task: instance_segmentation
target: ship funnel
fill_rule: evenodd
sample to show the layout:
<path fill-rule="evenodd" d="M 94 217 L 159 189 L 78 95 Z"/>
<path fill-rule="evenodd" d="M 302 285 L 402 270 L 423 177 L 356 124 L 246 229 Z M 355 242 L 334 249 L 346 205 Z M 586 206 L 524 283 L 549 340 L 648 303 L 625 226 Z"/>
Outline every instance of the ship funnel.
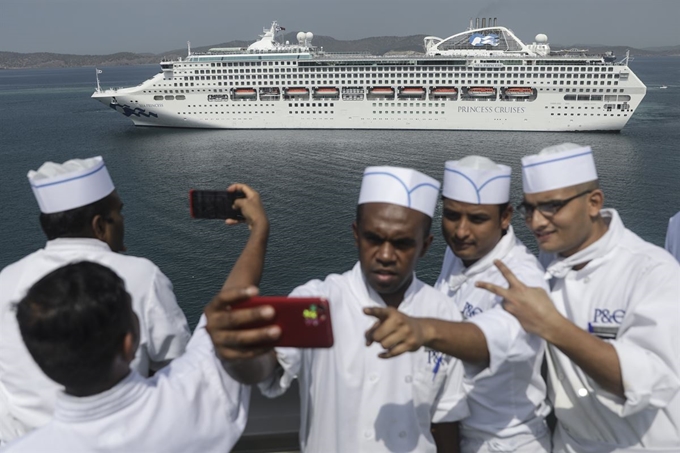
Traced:
<path fill-rule="evenodd" d="M 484 28 L 486 28 L 486 18 L 482 18 L 482 23 L 481 27 Z"/>
<path fill-rule="evenodd" d="M 488 27 L 491 27 L 492 25 L 492 18 L 488 18 Z"/>
<path fill-rule="evenodd" d="M 494 17 L 493 25 L 494 27 L 497 26 L 497 18 Z"/>

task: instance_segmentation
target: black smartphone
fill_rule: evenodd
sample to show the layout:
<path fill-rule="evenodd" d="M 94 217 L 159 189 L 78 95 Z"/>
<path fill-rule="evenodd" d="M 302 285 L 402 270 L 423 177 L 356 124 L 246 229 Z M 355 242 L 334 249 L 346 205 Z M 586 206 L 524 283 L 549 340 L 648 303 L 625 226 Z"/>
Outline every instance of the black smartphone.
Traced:
<path fill-rule="evenodd" d="M 190 213 L 192 218 L 213 219 L 226 219 L 245 220 L 240 211 L 233 208 L 233 203 L 236 199 L 245 197 L 244 193 L 239 191 L 233 192 L 228 192 L 225 190 L 197 190 L 191 189 L 189 193 L 190 205 Z"/>

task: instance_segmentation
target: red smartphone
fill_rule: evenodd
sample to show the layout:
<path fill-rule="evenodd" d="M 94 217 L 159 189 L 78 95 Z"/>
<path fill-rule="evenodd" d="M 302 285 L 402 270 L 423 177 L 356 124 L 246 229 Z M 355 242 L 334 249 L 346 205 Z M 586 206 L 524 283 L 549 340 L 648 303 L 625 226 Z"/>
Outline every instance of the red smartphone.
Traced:
<path fill-rule="evenodd" d="M 190 213 L 192 218 L 213 219 L 229 219 L 244 220 L 240 210 L 232 208 L 234 201 L 238 198 L 244 198 L 245 194 L 239 191 L 231 192 L 224 190 L 197 190 L 191 189 L 189 193 L 190 205 Z"/>
<path fill-rule="evenodd" d="M 269 325 L 278 325 L 281 329 L 281 336 L 274 346 L 281 347 L 314 348 L 329 348 L 333 346 L 333 336 L 330 309 L 327 300 L 320 298 L 262 296 L 251 298 L 241 303 L 234 305 L 232 309 L 253 308 L 263 306 L 272 306 L 276 313 L 273 320 L 263 323 L 252 324 L 243 328 L 254 328 Z"/>

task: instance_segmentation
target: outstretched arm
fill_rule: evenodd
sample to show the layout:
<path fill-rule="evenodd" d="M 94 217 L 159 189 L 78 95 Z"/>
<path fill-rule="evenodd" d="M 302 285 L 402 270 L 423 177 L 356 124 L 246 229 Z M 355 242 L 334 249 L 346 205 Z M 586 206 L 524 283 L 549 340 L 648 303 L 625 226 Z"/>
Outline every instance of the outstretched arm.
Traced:
<path fill-rule="evenodd" d="M 489 363 L 489 353 L 486 339 L 481 329 L 473 323 L 455 322 L 436 319 L 410 317 L 393 308 L 372 307 L 363 309 L 365 314 L 376 317 L 377 321 L 365 334 L 368 346 L 373 342 L 378 342 L 387 350 L 380 354 L 380 358 L 390 358 L 411 351 L 415 351 L 424 346 L 473 364 L 486 367 Z"/>
<path fill-rule="evenodd" d="M 262 381 L 272 374 L 277 364 L 271 344 L 282 334 L 276 325 L 253 329 L 241 328 L 253 323 L 271 320 L 274 316 L 274 308 L 267 306 L 250 309 L 232 310 L 233 305 L 258 294 L 257 286 L 260 282 L 264 266 L 264 260 L 269 232 L 269 223 L 258 193 L 245 184 L 234 184 L 226 190 L 231 191 L 242 191 L 246 197 L 234 201 L 234 207 L 240 209 L 251 232 L 250 236 L 246 245 L 227 278 L 220 292 L 205 309 L 205 313 L 207 321 L 206 328 L 210 335 L 217 355 L 221 359 L 226 371 L 235 379 L 246 384 L 252 384 Z M 230 225 L 242 223 L 229 219 L 225 222 Z M 239 296 L 233 295 L 236 290 Z"/>
<path fill-rule="evenodd" d="M 223 285 L 223 289 L 234 287 L 258 286 L 262 276 L 264 265 L 264 261 L 269 233 L 269 222 L 257 191 L 244 184 L 233 184 L 226 191 L 231 192 L 241 191 L 245 194 L 245 198 L 236 199 L 233 207 L 239 209 L 246 221 L 239 221 L 231 219 L 226 220 L 227 225 L 235 225 L 241 223 L 246 223 L 251 232 L 247 243 Z"/>
<path fill-rule="evenodd" d="M 507 289 L 489 283 L 479 282 L 475 285 L 504 298 L 503 303 L 505 310 L 516 317 L 527 332 L 536 334 L 558 348 L 605 390 L 625 399 L 621 368 L 617 352 L 614 346 L 588 333 L 574 324 L 558 312 L 549 296 L 544 289 L 528 287 L 521 282 L 499 259 L 494 262 L 510 285 Z"/>

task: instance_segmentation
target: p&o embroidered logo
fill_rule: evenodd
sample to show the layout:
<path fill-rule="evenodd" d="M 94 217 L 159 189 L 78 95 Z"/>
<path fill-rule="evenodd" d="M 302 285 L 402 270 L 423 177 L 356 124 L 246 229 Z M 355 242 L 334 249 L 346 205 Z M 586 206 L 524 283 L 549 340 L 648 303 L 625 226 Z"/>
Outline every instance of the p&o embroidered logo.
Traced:
<path fill-rule="evenodd" d="M 480 308 L 474 306 L 468 302 L 466 302 L 462 311 L 462 316 L 466 319 L 470 318 L 482 313 L 484 311 Z"/>
<path fill-rule="evenodd" d="M 595 308 L 593 314 L 592 321 L 588 323 L 588 332 L 602 339 L 613 339 L 617 338 L 620 326 L 625 316 L 625 310 L 620 309 L 614 310 Z"/>

